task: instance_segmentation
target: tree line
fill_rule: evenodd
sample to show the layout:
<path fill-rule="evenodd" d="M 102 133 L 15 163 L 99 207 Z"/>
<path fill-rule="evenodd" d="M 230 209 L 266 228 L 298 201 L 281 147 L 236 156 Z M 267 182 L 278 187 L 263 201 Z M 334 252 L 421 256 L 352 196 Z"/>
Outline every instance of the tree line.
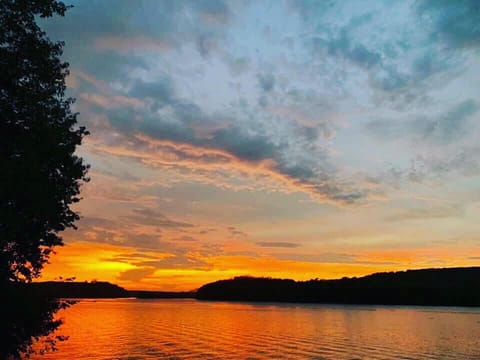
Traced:
<path fill-rule="evenodd" d="M 335 280 L 322 280 L 296 281 L 288 279 L 281 279 L 246 277 L 238 277 L 228 280 L 223 280 L 207 284 L 199 288 L 196 294 L 197 299 L 208 300 L 283 302 L 297 302 L 351 304 L 408 305 L 435 306 L 480 306 L 480 267 L 428 269 L 378 273 L 358 278 L 346 278 Z"/>

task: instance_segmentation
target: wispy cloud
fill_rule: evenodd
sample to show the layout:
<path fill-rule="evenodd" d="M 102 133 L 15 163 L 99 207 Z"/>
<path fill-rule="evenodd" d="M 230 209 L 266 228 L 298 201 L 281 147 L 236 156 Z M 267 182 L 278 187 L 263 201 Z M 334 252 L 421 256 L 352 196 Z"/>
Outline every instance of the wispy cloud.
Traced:
<path fill-rule="evenodd" d="M 300 246 L 300 244 L 288 242 L 258 242 L 255 244 L 261 247 L 271 247 L 276 248 L 274 247 L 281 248 L 296 248 Z"/>

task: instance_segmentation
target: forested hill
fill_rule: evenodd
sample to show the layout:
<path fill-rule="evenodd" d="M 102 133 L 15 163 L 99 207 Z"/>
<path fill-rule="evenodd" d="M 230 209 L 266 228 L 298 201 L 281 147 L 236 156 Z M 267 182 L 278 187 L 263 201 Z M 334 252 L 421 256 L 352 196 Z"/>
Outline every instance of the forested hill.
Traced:
<path fill-rule="evenodd" d="M 276 302 L 301 302 L 324 303 L 353 304 L 415 305 L 456 306 L 480 306 L 480 267 L 456 268 L 411 270 L 398 272 L 378 273 L 358 278 L 345 278 L 337 280 L 323 280 L 297 281 L 285 279 L 242 277 L 210 283 L 203 286 L 197 291 L 197 299 L 209 300 L 253 301 Z"/>
<path fill-rule="evenodd" d="M 106 282 L 97 281 L 89 282 L 71 282 L 49 281 L 29 284 L 22 285 L 27 288 L 34 294 L 40 294 L 56 298 L 127 298 L 131 297 L 140 298 L 193 298 L 195 294 L 192 292 L 175 292 L 153 291 L 127 290 L 117 285 Z"/>
<path fill-rule="evenodd" d="M 120 286 L 106 282 L 97 281 L 89 282 L 71 282 L 49 281 L 47 282 L 32 283 L 30 286 L 34 288 L 34 290 L 46 296 L 60 298 L 123 298 L 130 297 L 129 292 Z"/>

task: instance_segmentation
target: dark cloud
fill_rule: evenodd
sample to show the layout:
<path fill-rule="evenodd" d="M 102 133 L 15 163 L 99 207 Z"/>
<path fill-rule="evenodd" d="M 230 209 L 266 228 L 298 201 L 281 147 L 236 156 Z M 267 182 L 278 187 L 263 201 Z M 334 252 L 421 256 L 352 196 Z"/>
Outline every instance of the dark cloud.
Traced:
<path fill-rule="evenodd" d="M 328 36 L 314 36 L 311 40 L 311 47 L 314 53 L 318 56 L 328 55 L 345 59 L 349 61 L 353 64 L 365 69 L 370 69 L 375 66 L 382 64 L 382 56 L 377 49 L 355 40 L 355 34 L 358 28 L 370 22 L 374 16 L 372 12 L 351 18 L 348 24 L 335 31 L 335 27 L 329 28 L 322 28 L 321 32 L 326 31 Z"/>
<path fill-rule="evenodd" d="M 273 90 L 275 83 L 275 78 L 273 74 L 269 73 L 264 73 L 266 74 L 258 74 L 257 77 L 259 84 L 259 85 L 264 92 L 269 92 Z"/>
<path fill-rule="evenodd" d="M 300 245 L 296 243 L 286 242 L 257 242 L 256 244 L 261 247 L 265 247 L 284 248 L 296 248 L 300 246 Z"/>
<path fill-rule="evenodd" d="M 322 1 L 300 0 L 288 0 L 287 2 L 290 7 L 294 10 L 299 12 L 304 21 L 320 21 L 327 12 L 335 8 L 336 1 L 333 0 L 329 1 Z"/>
<path fill-rule="evenodd" d="M 401 97 L 405 103 L 411 102 L 417 98 L 422 97 L 422 93 L 426 90 L 421 85 L 434 76 L 451 69 L 459 63 L 456 54 L 440 51 L 434 47 L 428 47 L 421 51 L 419 55 L 414 59 L 411 65 L 400 67 L 399 65 L 395 65 L 386 61 L 382 66 L 373 76 L 372 85 L 375 89 L 387 92 L 387 93 L 396 92 L 398 97 Z M 444 76 L 443 81 L 445 82 L 451 79 Z"/>
<path fill-rule="evenodd" d="M 141 253 L 128 253 L 130 254 L 115 255 L 111 257 L 105 258 L 100 259 L 100 260 L 110 262 L 116 262 L 129 263 L 148 260 L 158 260 L 159 258 L 158 256 L 145 254 Z"/>
<path fill-rule="evenodd" d="M 345 204 L 352 204 L 361 200 L 368 196 L 368 191 L 352 189 L 351 185 L 343 183 L 335 177 L 336 169 L 327 161 L 328 156 L 320 151 L 315 149 L 315 153 L 319 155 L 316 159 L 306 161 L 291 165 L 286 161 L 278 161 L 275 168 L 278 172 L 288 176 L 299 186 L 311 193 L 320 195 L 334 202 Z"/>
<path fill-rule="evenodd" d="M 452 150 L 445 154 L 440 154 L 435 152 L 419 154 L 412 158 L 410 167 L 405 168 L 393 167 L 386 170 L 380 175 L 372 180 L 377 183 L 381 183 L 388 184 L 396 188 L 400 188 L 403 183 L 423 183 L 427 181 L 438 181 L 438 179 L 444 179 L 444 181 L 456 181 L 459 175 L 466 177 L 473 177 L 480 174 L 480 147 L 476 146 L 465 146 L 459 145 L 457 149 Z M 411 213 L 401 214 L 400 218 L 406 217 L 421 216 L 428 211 L 418 210 L 413 209 Z M 433 214 L 442 215 L 442 210 L 434 209 Z M 452 213 L 457 212 L 453 208 Z M 443 210 L 445 213 L 449 211 Z"/>
<path fill-rule="evenodd" d="M 335 56 L 344 58 L 356 65 L 363 68 L 368 69 L 372 68 L 373 66 L 381 64 L 381 56 L 377 51 L 369 49 L 364 45 L 359 43 L 355 44 L 349 37 L 346 30 L 342 30 L 339 37 L 328 40 L 314 39 L 314 48 L 321 54 L 326 50 L 327 54 L 331 56 Z"/>
<path fill-rule="evenodd" d="M 187 101 L 177 101 L 172 104 L 175 115 L 180 120 L 184 123 L 190 124 L 191 123 L 208 122 L 209 119 L 207 117 L 198 105 Z"/>
<path fill-rule="evenodd" d="M 210 143 L 212 146 L 221 148 L 241 159 L 249 161 L 257 161 L 274 158 L 279 149 L 279 146 L 273 143 L 267 136 L 256 133 L 249 134 L 239 127 L 231 127 L 229 128 L 220 129 L 214 132 Z"/>
<path fill-rule="evenodd" d="M 173 85 L 169 78 L 166 77 L 162 79 L 156 79 L 155 82 L 150 82 L 136 81 L 132 87 L 128 92 L 129 96 L 145 99 L 145 98 L 149 98 L 153 99 L 162 104 L 167 103 L 172 100 L 174 92 Z"/>
<path fill-rule="evenodd" d="M 302 179 L 311 179 L 317 176 L 315 169 L 310 166 L 303 164 L 296 164 L 278 163 L 276 169 L 280 172 L 286 174 L 293 178 Z"/>
<path fill-rule="evenodd" d="M 478 25 L 480 22 L 480 4 L 478 0 L 459 0 L 455 1 L 445 0 L 422 0 L 417 2 L 418 11 L 427 24 L 431 24 L 431 37 L 436 40 L 446 41 L 450 46 L 455 47 L 476 46 L 480 45 L 480 28 Z"/>
<path fill-rule="evenodd" d="M 117 223 L 116 221 L 109 219 L 97 217 L 85 216 L 87 217 L 81 217 L 81 218 L 78 222 L 77 226 L 84 228 L 109 228 L 116 227 Z"/>
<path fill-rule="evenodd" d="M 228 251 L 223 253 L 226 256 L 241 256 L 255 258 L 259 256 L 260 255 L 256 252 L 252 251 Z"/>
<path fill-rule="evenodd" d="M 64 17 L 58 17 L 53 20 L 46 19 L 40 21 L 44 29 L 50 34 L 57 36 L 61 36 L 69 42 L 85 42 L 86 39 L 90 39 L 100 34 L 127 34 L 135 29 L 129 20 L 138 8 L 138 4 L 135 4 L 127 0 L 105 0 L 86 0 L 77 2 L 73 8 L 69 9 Z"/>
<path fill-rule="evenodd" d="M 180 241 L 186 241 L 190 242 L 197 241 L 197 239 L 190 236 L 185 235 L 180 237 L 175 239 L 175 240 Z"/>
<path fill-rule="evenodd" d="M 475 176 L 480 174 L 480 147 L 464 147 L 444 157 L 439 157 L 434 155 L 428 156 L 417 156 L 418 161 L 423 167 L 425 175 L 426 174 L 437 177 L 444 176 L 449 173 L 456 173 L 465 176 Z"/>
<path fill-rule="evenodd" d="M 186 228 L 193 227 L 193 224 L 177 221 L 172 220 L 167 217 L 156 210 L 147 208 L 138 208 L 131 210 L 133 214 L 128 216 L 124 216 L 124 218 L 136 224 L 140 224 L 160 227 L 169 228 Z"/>
<path fill-rule="evenodd" d="M 176 118 L 169 115 L 162 115 L 154 114 L 148 111 L 136 110 L 124 107 L 124 108 L 105 111 L 108 116 L 108 120 L 112 127 L 124 133 L 129 138 L 138 133 L 143 133 L 154 139 L 163 140 L 169 140 L 186 143 L 195 143 L 195 135 L 193 129 Z"/>
<path fill-rule="evenodd" d="M 229 3 L 222 1 L 144 1 L 139 7 L 128 1 L 106 2 L 80 1 L 68 16 L 68 22 L 60 19 L 46 25 L 53 34 L 62 36 L 68 45 L 66 51 L 67 56 L 72 55 L 72 66 L 104 81 L 107 90 L 98 90 L 108 100 L 106 93 L 119 93 L 130 100 L 111 108 L 107 102 L 104 106 L 108 109 L 99 109 L 103 102 L 90 106 L 93 113 L 103 113 L 118 136 L 112 138 L 110 129 L 102 134 L 109 140 L 108 145 L 126 146 L 135 150 L 150 152 L 149 144 L 133 137 L 139 134 L 145 134 L 152 139 L 165 140 L 225 151 L 244 161 L 251 162 L 271 160 L 275 171 L 332 200 L 347 203 L 361 199 L 365 193 L 346 188 L 336 182 L 334 166 L 326 166 L 328 155 L 314 145 L 322 135 L 334 133 L 326 125 L 312 126 L 294 126 L 290 129 L 277 130 L 268 111 L 251 110 L 252 121 L 243 122 L 245 108 L 237 119 L 231 112 L 213 115 L 192 100 L 185 99 L 166 72 L 163 77 L 147 81 L 131 81 L 134 70 L 151 71 L 144 59 L 134 56 L 140 52 L 132 50 L 143 41 L 165 43 L 170 52 L 187 44 L 195 46 L 203 57 L 208 57 L 220 42 L 225 40 L 224 26 L 233 14 Z M 363 68 L 371 68 L 380 62 L 377 52 L 365 44 L 352 41 L 348 34 L 370 20 L 369 16 L 354 19 L 343 31 L 330 34 L 328 39 L 318 44 L 330 55 L 343 57 Z M 272 97 L 280 82 L 272 72 L 261 72 L 256 76 L 264 96 Z M 222 59 L 238 74 L 250 67 L 250 57 L 227 54 Z M 180 160 L 192 155 L 171 148 L 168 152 Z M 82 91 L 94 92 L 94 82 L 82 81 Z M 215 158 L 194 158 L 199 161 L 224 162 L 227 158 L 219 156 Z M 309 97 L 301 107 L 309 107 L 315 99 Z M 199 135 L 199 124 L 208 129 L 207 134 Z M 109 88 L 118 83 L 120 78 L 126 80 L 118 89 Z M 141 100 L 140 105 L 130 106 L 132 101 Z M 259 101 L 266 107 L 269 102 L 265 98 Z M 99 46 L 98 41 L 103 39 L 106 46 Z M 311 160 L 312 154 L 316 154 L 318 158 Z M 68 31 L 75 32 L 76 39 Z"/>
<path fill-rule="evenodd" d="M 401 122 L 392 120 L 376 120 L 369 122 L 366 126 L 367 130 L 374 135 L 386 140 L 407 137 L 413 139 L 417 138 L 441 144 L 446 144 L 454 142 L 469 134 L 468 119 L 478 111 L 478 105 L 472 100 L 466 100 L 451 108 L 448 112 L 437 117 L 419 117 L 415 119 Z"/>
<path fill-rule="evenodd" d="M 101 56 L 89 53 L 89 50 L 70 49 L 67 45 L 64 58 L 70 62 L 74 73 L 78 70 L 102 81 L 115 81 L 128 76 L 131 71 L 139 69 L 147 72 L 150 68 L 143 58 L 132 54 L 119 54 L 115 51 L 109 50 L 104 51 Z M 81 83 L 81 90 L 88 92 L 94 91 L 94 84 L 88 82 L 84 80 Z"/>
<path fill-rule="evenodd" d="M 466 100 L 456 106 L 447 113 L 428 126 L 427 129 L 426 137 L 433 137 L 439 140 L 440 142 L 449 143 L 468 134 L 469 130 L 467 123 L 468 118 L 478 111 L 478 107 L 473 100 Z"/>
<path fill-rule="evenodd" d="M 230 227 L 227 227 L 228 232 L 233 236 L 243 237 L 247 237 L 247 234 L 245 232 L 241 231 L 236 228 L 232 226 L 228 226 Z"/>
<path fill-rule="evenodd" d="M 381 56 L 379 53 L 369 50 L 363 45 L 359 44 L 349 50 L 345 53 L 346 57 L 352 61 L 352 62 L 357 64 L 368 69 L 375 65 L 380 64 L 381 60 Z"/>
<path fill-rule="evenodd" d="M 140 232 L 136 232 L 125 229 L 122 234 L 125 239 L 125 245 L 135 246 L 139 249 L 143 249 L 156 250 L 160 249 L 165 250 L 171 246 L 162 240 L 160 233 L 156 234 L 148 234 Z M 134 228 L 139 224 L 133 223 L 129 226 Z"/>
<path fill-rule="evenodd" d="M 201 56 L 205 58 L 209 56 L 211 52 L 215 49 L 216 45 L 214 38 L 213 38 L 209 35 L 205 34 L 201 34 L 197 36 L 196 43 L 196 47 Z"/>
<path fill-rule="evenodd" d="M 330 193 L 325 193 L 330 196 L 328 197 L 332 200 L 336 201 L 340 203 L 349 204 L 353 204 L 360 200 L 365 199 L 368 195 L 368 191 L 366 190 L 350 191 L 346 191 L 336 188 L 338 189 L 334 189 L 334 191 L 330 191 Z"/>
<path fill-rule="evenodd" d="M 196 115 L 200 118 L 205 117 L 200 108 L 193 104 L 188 104 L 177 110 L 168 117 L 146 113 L 139 113 L 145 115 L 139 116 L 138 111 L 129 108 L 112 110 L 108 111 L 110 124 L 118 130 L 123 131 L 126 135 L 125 140 L 117 139 L 141 151 L 150 152 L 149 143 L 132 139 L 132 134 L 143 133 L 154 139 L 174 141 L 212 149 L 219 149 L 229 153 L 241 160 L 249 162 L 257 162 L 267 160 L 274 160 L 273 170 L 290 178 L 307 190 L 332 200 L 344 203 L 352 203 L 362 199 L 368 194 L 364 191 L 350 189 L 339 183 L 335 177 L 335 167 L 328 163 L 328 156 L 324 150 L 315 144 L 319 133 L 312 131 L 310 126 L 297 125 L 294 131 L 302 138 L 301 142 L 296 142 L 286 138 L 283 142 L 273 140 L 272 136 L 261 125 L 254 129 L 246 129 L 235 125 L 215 130 L 209 136 L 200 138 L 195 135 L 192 124 Z M 229 159 L 219 155 L 201 155 L 197 156 L 178 150 L 164 148 L 173 155 L 179 159 L 193 158 L 198 161 L 223 163 Z M 296 157 L 291 157 L 292 150 L 297 152 Z M 315 159 L 308 155 L 316 153 Z M 300 146 L 302 153 L 297 153 Z"/>
<path fill-rule="evenodd" d="M 211 228 L 210 229 L 206 229 L 199 231 L 199 234 L 207 234 L 212 232 L 216 232 L 217 230 L 218 229 Z"/>
<path fill-rule="evenodd" d="M 102 36 L 118 36 L 124 38 L 137 35 L 155 37 L 172 42 L 173 38 L 181 34 L 190 36 L 197 31 L 196 21 L 191 22 L 181 21 L 186 12 L 200 21 L 203 15 L 209 15 L 211 19 L 215 17 L 226 19 L 230 9 L 221 1 L 199 1 L 195 0 L 187 1 L 167 1 L 145 0 L 138 2 L 132 2 L 128 0 L 109 0 L 103 1 L 91 0 L 83 0 L 76 3 L 74 7 L 67 12 L 65 17 L 56 18 L 52 21 L 45 21 L 43 25 L 48 32 L 61 37 L 69 43 L 87 44 Z"/>
<path fill-rule="evenodd" d="M 461 55 L 447 50 L 433 39 L 426 39 L 422 37 L 403 39 L 403 32 L 397 32 L 386 40 L 365 36 L 366 32 L 391 31 L 390 27 L 372 29 L 379 26 L 377 19 L 393 11 L 389 5 L 383 9 L 387 12 L 375 11 L 354 16 L 344 25 L 322 21 L 322 17 L 327 14 L 330 20 L 336 10 L 341 11 L 341 2 L 334 1 L 321 12 L 309 3 L 300 2 L 295 7 L 303 16 L 306 27 L 315 29 L 306 42 L 314 57 L 320 60 L 333 57 L 347 61 L 351 64 L 368 71 L 372 88 L 377 91 L 377 101 L 397 103 L 397 106 L 405 106 L 414 101 L 418 104 L 425 103 L 426 82 L 443 73 L 443 83 L 447 81 L 445 74 L 446 70 L 457 71 L 462 59 Z M 479 22 L 471 19 L 478 18 L 478 6 L 467 1 L 458 6 L 448 1 L 432 1 L 419 2 L 418 11 L 426 17 L 422 20 L 425 25 L 433 21 L 435 25 L 431 33 L 440 34 L 443 26 L 450 31 L 457 27 L 465 30 L 462 36 L 467 37 L 468 33 L 473 38 L 478 37 L 479 30 L 469 25 Z M 449 27 L 450 20 L 456 26 Z M 399 62 L 402 56 L 408 60 Z M 470 19 L 465 19 L 469 10 Z M 347 75 L 341 72 L 340 77 Z M 451 7 L 455 11 L 448 11 Z M 448 18 L 447 24 L 443 21 Z"/>
<path fill-rule="evenodd" d="M 249 68 L 251 64 L 251 60 L 249 58 L 245 57 L 228 57 L 227 59 L 227 63 L 229 67 L 231 72 L 233 76 L 238 76 L 246 72 Z"/>

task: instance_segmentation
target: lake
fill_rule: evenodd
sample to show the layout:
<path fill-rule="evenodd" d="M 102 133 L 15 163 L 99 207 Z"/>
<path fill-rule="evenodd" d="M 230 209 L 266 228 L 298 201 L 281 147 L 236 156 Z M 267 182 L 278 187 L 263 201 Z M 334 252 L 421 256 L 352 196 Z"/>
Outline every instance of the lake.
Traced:
<path fill-rule="evenodd" d="M 34 356 L 33 359 L 172 359 L 330 359 L 334 360 L 373 359 L 480 359 L 480 309 L 456 308 L 353 306 L 304 304 L 204 302 L 191 299 L 177 300 L 153 300 L 119 299 L 115 300 L 84 300 L 60 313 L 65 322 L 58 333 L 70 336 L 68 341 L 60 343 L 58 351 L 44 356 Z"/>

